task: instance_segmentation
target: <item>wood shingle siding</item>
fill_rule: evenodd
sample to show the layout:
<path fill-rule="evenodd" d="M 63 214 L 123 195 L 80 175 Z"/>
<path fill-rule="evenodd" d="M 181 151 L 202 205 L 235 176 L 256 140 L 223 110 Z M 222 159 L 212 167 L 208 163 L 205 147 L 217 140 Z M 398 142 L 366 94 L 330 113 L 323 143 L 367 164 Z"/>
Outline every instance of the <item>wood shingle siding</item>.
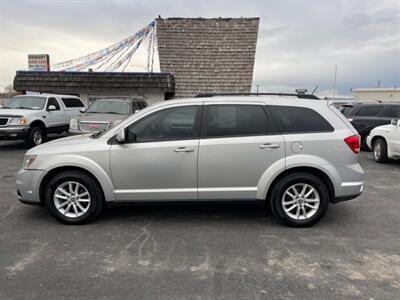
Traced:
<path fill-rule="evenodd" d="M 170 18 L 166 19 L 156 18 L 157 40 L 161 71 L 173 74 L 175 78 L 175 97 L 190 97 L 202 93 L 249 93 L 251 88 L 259 22 L 259 18 L 215 18 L 211 19 L 197 18 Z"/>

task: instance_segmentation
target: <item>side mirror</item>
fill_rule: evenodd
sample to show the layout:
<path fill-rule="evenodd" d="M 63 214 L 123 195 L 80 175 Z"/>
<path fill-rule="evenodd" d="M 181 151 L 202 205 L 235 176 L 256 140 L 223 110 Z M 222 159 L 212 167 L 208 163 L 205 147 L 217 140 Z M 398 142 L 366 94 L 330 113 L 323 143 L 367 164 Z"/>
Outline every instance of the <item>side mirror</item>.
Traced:
<path fill-rule="evenodd" d="M 49 105 L 47 109 L 47 111 L 52 111 L 56 110 L 56 107 L 53 105 Z"/>
<path fill-rule="evenodd" d="M 134 114 L 138 113 L 140 110 L 141 109 L 136 109 L 134 112 Z"/>
<path fill-rule="evenodd" d="M 86 109 L 85 111 L 85 108 L 81 108 L 79 111 L 81 112 L 79 113 L 85 113 Z"/>
<path fill-rule="evenodd" d="M 123 127 L 119 129 L 117 133 L 116 140 L 119 143 L 124 143 L 126 141 L 125 132 L 125 127 L 124 129 Z"/>
<path fill-rule="evenodd" d="M 391 125 L 398 126 L 400 125 L 400 119 L 392 119 L 391 121 Z"/>

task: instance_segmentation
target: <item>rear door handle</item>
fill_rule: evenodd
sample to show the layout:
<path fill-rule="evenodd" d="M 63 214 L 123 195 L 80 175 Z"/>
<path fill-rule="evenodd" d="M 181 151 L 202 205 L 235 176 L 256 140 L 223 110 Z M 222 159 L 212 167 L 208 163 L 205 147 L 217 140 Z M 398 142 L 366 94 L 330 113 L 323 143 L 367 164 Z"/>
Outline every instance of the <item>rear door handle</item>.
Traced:
<path fill-rule="evenodd" d="M 178 147 L 174 149 L 174 152 L 193 152 L 194 150 L 194 148 L 190 147 Z"/>
<path fill-rule="evenodd" d="M 264 143 L 266 144 L 262 144 L 258 147 L 261 149 L 271 148 L 273 149 L 278 148 L 281 146 L 278 144 Z"/>

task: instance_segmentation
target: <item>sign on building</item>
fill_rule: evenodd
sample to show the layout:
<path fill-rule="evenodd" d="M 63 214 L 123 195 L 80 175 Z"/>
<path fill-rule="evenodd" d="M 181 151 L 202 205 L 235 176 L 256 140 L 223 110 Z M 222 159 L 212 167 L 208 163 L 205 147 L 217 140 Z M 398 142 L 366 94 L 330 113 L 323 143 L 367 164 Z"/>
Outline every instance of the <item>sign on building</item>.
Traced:
<path fill-rule="evenodd" d="M 28 54 L 28 65 L 29 71 L 50 71 L 50 62 L 49 55 L 47 54 Z"/>

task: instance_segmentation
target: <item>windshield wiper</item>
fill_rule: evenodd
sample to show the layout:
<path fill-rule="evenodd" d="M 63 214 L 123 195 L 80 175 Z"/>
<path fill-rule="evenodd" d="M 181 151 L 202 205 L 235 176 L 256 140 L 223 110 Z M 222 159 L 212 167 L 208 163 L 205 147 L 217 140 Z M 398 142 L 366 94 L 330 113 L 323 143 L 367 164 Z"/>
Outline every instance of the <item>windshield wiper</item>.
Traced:
<path fill-rule="evenodd" d="M 120 114 L 122 113 L 114 112 L 103 112 L 101 113 L 108 114 Z"/>
<path fill-rule="evenodd" d="M 17 106 L 19 107 L 10 107 L 8 106 L 3 108 L 10 109 L 22 109 L 35 110 L 33 108 L 29 107 Z"/>
<path fill-rule="evenodd" d="M 102 129 L 102 130 L 94 132 L 93 134 L 88 137 L 92 138 L 96 138 L 98 137 L 106 131 L 106 129 Z"/>

